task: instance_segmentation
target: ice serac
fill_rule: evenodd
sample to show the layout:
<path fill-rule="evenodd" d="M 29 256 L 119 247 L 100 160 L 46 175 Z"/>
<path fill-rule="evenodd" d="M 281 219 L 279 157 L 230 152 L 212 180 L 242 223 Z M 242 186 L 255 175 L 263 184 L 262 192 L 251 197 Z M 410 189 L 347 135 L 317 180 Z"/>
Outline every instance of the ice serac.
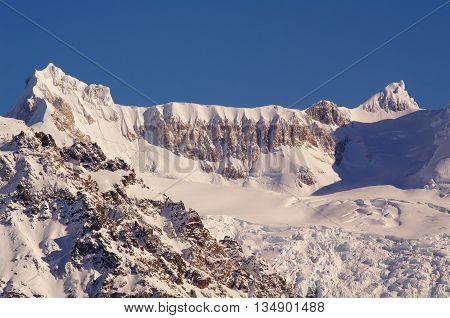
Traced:
<path fill-rule="evenodd" d="M 395 82 L 388 85 L 382 91 L 375 94 L 359 106 L 358 107 L 363 109 L 369 112 L 376 112 L 382 110 L 388 112 L 403 112 L 407 111 L 410 112 L 416 111 L 420 109 L 417 103 L 409 95 L 405 87 L 405 84 L 403 80 L 399 82 Z"/>

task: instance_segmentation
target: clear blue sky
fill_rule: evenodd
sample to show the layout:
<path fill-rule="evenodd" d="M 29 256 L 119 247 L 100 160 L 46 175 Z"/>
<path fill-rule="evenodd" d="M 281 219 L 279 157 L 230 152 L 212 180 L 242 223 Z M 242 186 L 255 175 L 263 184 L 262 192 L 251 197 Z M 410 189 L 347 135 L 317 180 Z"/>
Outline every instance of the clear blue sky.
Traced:
<path fill-rule="evenodd" d="M 161 104 L 174 101 L 249 107 L 273 104 L 288 106 L 349 65 L 444 2 L 446 0 L 405 1 L 172 1 L 22 1 L 2 0 L 7 2 Z M 389 83 L 403 79 L 411 95 L 425 108 L 444 108 L 450 96 L 450 5 L 449 4 L 295 106 L 303 109 L 319 99 L 330 99 L 341 105 L 353 107 Z M 75 53 L 0 3 L 0 54 L 1 76 L 0 113 L 4 113 L 16 99 L 24 87 L 24 79 L 35 69 L 41 69 L 51 61 L 69 74 L 89 83 L 100 83 L 110 87 L 115 102 L 128 105 L 152 105 L 150 102 Z"/>

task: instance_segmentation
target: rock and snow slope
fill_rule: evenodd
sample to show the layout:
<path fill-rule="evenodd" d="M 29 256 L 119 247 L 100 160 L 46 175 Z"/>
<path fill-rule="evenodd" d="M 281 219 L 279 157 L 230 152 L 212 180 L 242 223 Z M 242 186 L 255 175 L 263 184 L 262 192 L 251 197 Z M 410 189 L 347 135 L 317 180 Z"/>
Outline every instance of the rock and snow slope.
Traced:
<path fill-rule="evenodd" d="M 59 148 L 50 135 L 28 129 L 14 137 L 0 147 L 0 247 L 2 251 L 0 261 L 0 297 L 174 297 L 280 297 L 299 296 L 282 277 L 269 269 L 265 261 L 254 255 L 244 255 L 239 244 L 230 238 L 215 239 L 205 227 L 195 211 L 186 209 L 183 203 L 175 203 L 168 198 L 154 193 L 137 177 L 134 170 L 121 159 L 108 159 L 96 143 L 78 142 L 69 147 Z"/>
<path fill-rule="evenodd" d="M 355 109 L 340 107 L 329 101 L 320 101 L 303 111 L 268 105 L 252 109 L 177 103 L 146 107 L 128 107 L 115 104 L 107 87 L 82 83 L 51 64 L 46 69 L 32 73 L 26 83 L 26 89 L 6 118 L 0 118 L 0 233 L 5 253 L 0 262 L 0 291 L 3 296 L 225 296 L 270 296 L 305 295 L 309 283 L 314 281 L 316 294 L 324 296 L 448 296 L 450 183 L 449 110 L 422 111 L 409 95 L 403 82 L 392 83 Z M 162 197 L 161 192 L 185 202 L 205 218 L 206 229 L 197 213 Z"/>

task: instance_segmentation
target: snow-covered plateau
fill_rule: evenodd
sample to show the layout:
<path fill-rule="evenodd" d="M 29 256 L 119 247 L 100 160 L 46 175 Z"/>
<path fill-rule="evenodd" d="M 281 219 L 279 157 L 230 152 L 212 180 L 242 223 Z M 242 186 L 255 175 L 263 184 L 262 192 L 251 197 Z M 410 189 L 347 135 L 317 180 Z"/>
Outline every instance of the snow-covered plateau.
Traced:
<path fill-rule="evenodd" d="M 25 90 L 5 117 L 0 118 L 0 297 L 394 297 L 450 297 L 450 109 L 424 110 L 410 96 L 403 81 L 392 83 L 356 107 L 343 107 L 322 99 L 305 110 L 290 109 L 275 105 L 252 108 L 241 108 L 185 103 L 172 103 L 148 107 L 121 106 L 115 103 L 108 87 L 86 84 L 66 74 L 51 63 L 45 69 L 34 72 L 26 81 Z"/>

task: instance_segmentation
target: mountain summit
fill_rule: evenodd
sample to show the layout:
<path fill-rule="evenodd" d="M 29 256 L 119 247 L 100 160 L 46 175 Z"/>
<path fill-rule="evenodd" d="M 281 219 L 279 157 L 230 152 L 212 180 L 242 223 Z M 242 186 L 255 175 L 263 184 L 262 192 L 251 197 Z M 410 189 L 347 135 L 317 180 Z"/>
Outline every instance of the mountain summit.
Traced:
<path fill-rule="evenodd" d="M 405 84 L 403 80 L 399 82 L 395 82 L 388 85 L 382 91 L 375 94 L 359 106 L 358 107 L 370 112 L 375 112 L 379 110 L 383 110 L 388 112 L 411 111 L 419 110 L 420 109 L 417 103 L 409 95 L 405 87 Z"/>

